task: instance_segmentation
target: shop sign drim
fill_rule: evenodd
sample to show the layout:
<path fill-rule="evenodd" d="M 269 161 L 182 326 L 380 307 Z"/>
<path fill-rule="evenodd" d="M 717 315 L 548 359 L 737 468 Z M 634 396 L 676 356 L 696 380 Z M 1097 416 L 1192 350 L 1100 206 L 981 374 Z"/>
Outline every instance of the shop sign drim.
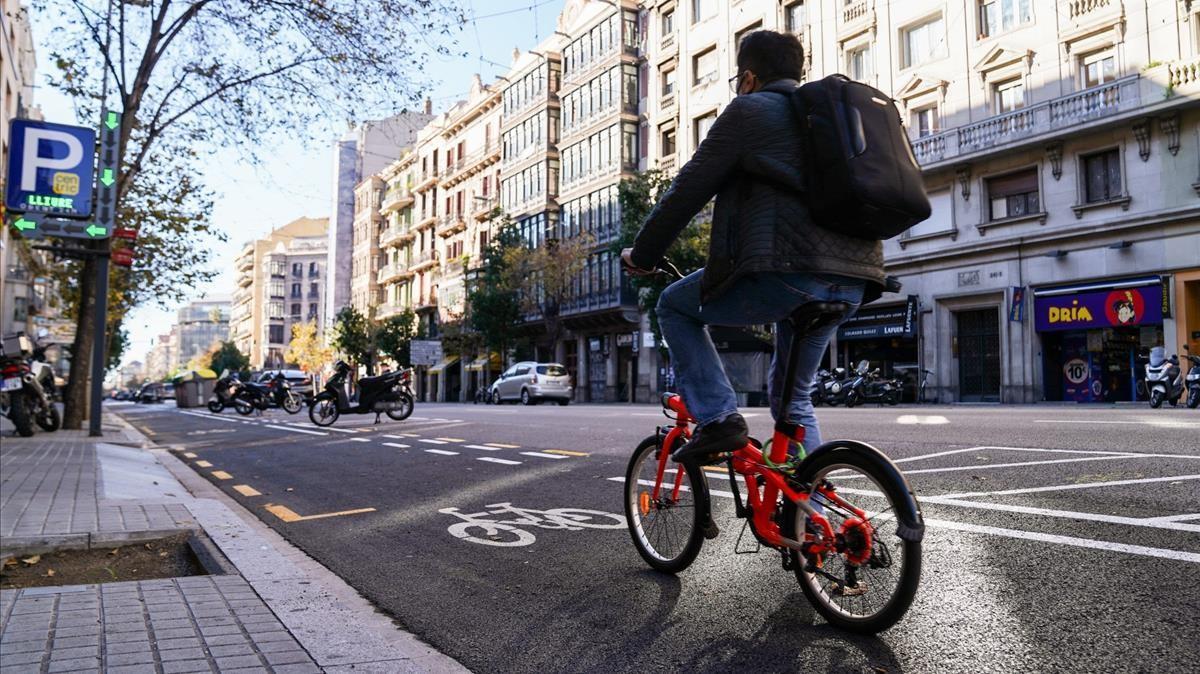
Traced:
<path fill-rule="evenodd" d="M 1041 331 L 1072 330 L 1092 328 L 1133 326 L 1161 324 L 1163 319 L 1162 308 L 1162 287 L 1158 284 L 1135 287 L 1108 289 L 1042 297 L 1037 297 L 1035 302 L 1036 320 L 1036 330 Z"/>

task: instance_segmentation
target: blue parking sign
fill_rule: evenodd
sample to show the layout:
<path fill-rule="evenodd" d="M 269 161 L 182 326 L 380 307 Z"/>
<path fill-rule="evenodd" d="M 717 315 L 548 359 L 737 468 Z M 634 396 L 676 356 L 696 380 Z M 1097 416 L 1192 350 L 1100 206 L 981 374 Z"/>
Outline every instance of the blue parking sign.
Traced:
<path fill-rule="evenodd" d="M 13 119 L 10 124 L 10 143 L 5 195 L 5 206 L 11 210 L 30 213 L 46 213 L 69 217 L 91 217 L 96 135 L 92 128 L 58 124 L 24 119 Z"/>

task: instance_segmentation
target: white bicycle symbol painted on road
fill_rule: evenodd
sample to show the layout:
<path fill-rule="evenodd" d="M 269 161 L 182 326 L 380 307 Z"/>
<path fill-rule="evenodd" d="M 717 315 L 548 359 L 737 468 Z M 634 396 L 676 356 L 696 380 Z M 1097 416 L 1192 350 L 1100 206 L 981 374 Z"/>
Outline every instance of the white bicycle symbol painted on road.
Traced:
<path fill-rule="evenodd" d="M 575 531 L 586 529 L 617 529 L 626 527 L 625 518 L 621 515 L 593 510 L 570 508 L 557 508 L 544 511 L 517 507 L 509 503 L 498 503 L 485 506 L 488 510 L 476 513 L 463 513 L 457 508 L 445 508 L 438 511 L 443 514 L 453 515 L 463 520 L 448 527 L 448 532 L 455 537 L 470 542 L 487 545 L 507 547 L 528 546 L 536 541 L 535 534 L 520 527 L 530 527 Z M 516 515 L 515 519 L 492 519 L 487 516 Z"/>

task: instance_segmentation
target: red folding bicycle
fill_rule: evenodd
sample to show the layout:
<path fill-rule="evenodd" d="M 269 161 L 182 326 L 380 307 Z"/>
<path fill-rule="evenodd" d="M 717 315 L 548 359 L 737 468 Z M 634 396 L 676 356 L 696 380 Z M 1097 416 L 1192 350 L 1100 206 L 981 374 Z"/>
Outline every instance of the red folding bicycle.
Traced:
<path fill-rule="evenodd" d="M 911 606 L 919 583 L 924 526 L 919 506 L 903 474 L 882 452 L 864 443 L 845 440 L 831 441 L 804 455 L 804 426 L 779 421 L 766 448 L 755 440 L 724 457 L 736 514 L 759 544 L 754 549 L 740 550 L 741 534 L 734 552 L 757 552 L 762 546 L 780 552 L 783 569 L 794 572 L 805 595 L 820 614 L 835 626 L 860 633 L 875 633 L 893 626 Z M 636 549 L 649 565 L 660 572 L 677 573 L 687 568 L 696 558 L 705 539 L 718 535 L 710 512 L 710 494 L 704 469 L 698 463 L 672 463 L 669 454 L 688 440 L 693 420 L 678 394 L 663 395 L 664 414 L 675 421 L 640 443 L 630 460 L 625 478 L 624 503 L 627 523 Z M 801 306 L 789 317 L 794 329 L 787 362 L 780 409 L 788 410 L 797 369 L 799 339 L 807 332 L 842 321 L 851 308 L 847 304 L 814 302 Z M 743 479 L 747 497 L 742 498 L 739 476 Z"/>

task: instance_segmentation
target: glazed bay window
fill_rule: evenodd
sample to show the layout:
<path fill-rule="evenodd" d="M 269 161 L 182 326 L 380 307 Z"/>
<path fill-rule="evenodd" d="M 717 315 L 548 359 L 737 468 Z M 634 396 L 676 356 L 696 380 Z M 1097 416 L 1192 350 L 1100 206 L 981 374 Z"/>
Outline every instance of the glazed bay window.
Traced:
<path fill-rule="evenodd" d="M 1081 88 L 1089 88 L 1113 81 L 1116 77 L 1116 58 L 1114 49 L 1108 49 L 1087 55 L 1080 59 L 1080 70 L 1079 74 Z"/>
<path fill-rule="evenodd" d="M 692 60 L 693 72 L 693 87 L 717 80 L 718 55 L 715 46 L 694 56 Z"/>
<path fill-rule="evenodd" d="M 268 338 L 270 343 L 279 344 L 284 343 L 284 325 L 268 325 L 269 333 Z"/>
<path fill-rule="evenodd" d="M 1094 154 L 1086 155 L 1081 158 L 1083 178 L 1084 202 L 1091 204 L 1115 200 L 1123 197 L 1120 157 L 1119 150 L 1115 148 Z"/>
<path fill-rule="evenodd" d="M 904 68 L 908 68 L 946 56 L 946 38 L 945 27 L 943 17 L 939 16 L 902 30 L 901 34 L 903 49 L 902 59 Z"/>
<path fill-rule="evenodd" d="M 996 115 L 1007 113 L 1025 107 L 1024 83 L 1020 77 L 1012 80 L 999 83 L 993 86 L 994 109 Z"/>
<path fill-rule="evenodd" d="M 803 31 L 806 21 L 806 11 L 805 4 L 802 0 L 801 2 L 794 2 L 784 8 L 784 26 L 786 31 L 797 35 Z"/>
<path fill-rule="evenodd" d="M 862 82 L 867 82 L 873 77 L 872 56 L 871 45 L 867 44 L 846 51 L 846 73 L 851 79 Z"/>
<path fill-rule="evenodd" d="M 661 16 L 660 28 L 662 37 L 665 42 L 674 35 L 675 27 L 674 28 L 675 12 L 673 8 L 663 12 Z"/>
<path fill-rule="evenodd" d="M 696 147 L 699 147 L 700 143 L 704 140 L 715 121 L 717 117 L 716 111 L 697 118 L 694 121 L 694 134 Z"/>
<path fill-rule="evenodd" d="M 994 221 L 1025 216 L 1039 213 L 1041 209 L 1038 188 L 1038 173 L 1036 167 L 1014 173 L 990 178 L 985 180 L 989 202 L 989 220 Z"/>
<path fill-rule="evenodd" d="M 676 69 L 672 67 L 661 72 L 661 95 L 665 98 L 674 94 L 676 85 Z"/>
<path fill-rule="evenodd" d="M 917 130 L 917 138 L 923 138 L 934 134 L 939 131 L 939 120 L 938 111 L 936 106 L 933 106 L 913 111 L 911 116 L 913 128 Z"/>
<path fill-rule="evenodd" d="M 1033 0 L 979 0 L 980 31 L 980 37 L 990 37 L 1033 22 Z"/>

